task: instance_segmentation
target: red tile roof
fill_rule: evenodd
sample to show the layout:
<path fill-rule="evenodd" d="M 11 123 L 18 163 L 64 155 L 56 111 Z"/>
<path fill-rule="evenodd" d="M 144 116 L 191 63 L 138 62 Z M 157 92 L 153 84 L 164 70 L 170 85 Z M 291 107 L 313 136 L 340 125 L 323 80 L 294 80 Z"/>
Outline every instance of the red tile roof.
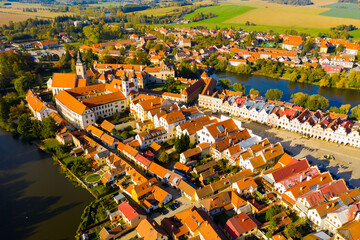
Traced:
<path fill-rule="evenodd" d="M 234 240 L 238 238 L 240 235 L 245 233 L 257 227 L 258 226 L 256 222 L 251 217 L 244 213 L 240 213 L 240 214 L 233 217 L 228 220 L 224 228 L 228 233 Z"/>
<path fill-rule="evenodd" d="M 135 158 L 135 160 L 136 160 L 143 165 L 147 167 L 150 165 L 151 161 L 142 155 L 141 154 L 137 154 Z"/>
<path fill-rule="evenodd" d="M 306 158 L 301 160 L 291 165 L 286 166 L 272 173 L 273 179 L 274 177 L 275 182 L 279 182 L 289 177 L 294 174 L 307 170 L 310 166 Z"/>
<path fill-rule="evenodd" d="M 126 201 L 125 201 L 118 206 L 118 210 L 120 210 L 126 218 L 130 221 L 139 215 L 143 214 L 139 211 L 138 207 L 133 204 Z"/>

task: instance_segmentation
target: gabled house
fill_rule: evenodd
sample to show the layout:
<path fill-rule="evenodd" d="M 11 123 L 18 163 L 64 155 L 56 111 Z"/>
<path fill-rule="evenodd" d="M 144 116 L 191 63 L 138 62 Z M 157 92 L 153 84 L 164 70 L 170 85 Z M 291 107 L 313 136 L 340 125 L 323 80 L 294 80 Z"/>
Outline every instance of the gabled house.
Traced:
<path fill-rule="evenodd" d="M 146 216 L 140 208 L 141 207 L 139 207 L 133 203 L 126 201 L 125 201 L 119 205 L 118 208 L 118 209 L 121 213 L 122 218 L 129 226 L 133 228 L 137 226 L 142 220 L 146 219 Z"/>

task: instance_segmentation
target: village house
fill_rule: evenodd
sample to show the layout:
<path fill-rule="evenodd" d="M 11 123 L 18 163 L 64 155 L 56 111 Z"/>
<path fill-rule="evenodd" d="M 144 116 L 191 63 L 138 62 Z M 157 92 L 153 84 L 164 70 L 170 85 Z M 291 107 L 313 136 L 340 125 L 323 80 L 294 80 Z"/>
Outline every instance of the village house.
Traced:
<path fill-rule="evenodd" d="M 49 117 L 52 113 L 57 113 L 54 107 L 50 105 L 45 102 L 31 89 L 29 89 L 26 95 L 26 101 L 28 102 L 28 106 L 30 110 L 34 116 L 37 120 L 41 121 L 45 118 Z"/>
<path fill-rule="evenodd" d="M 125 201 L 119 205 L 118 208 L 118 209 L 121 213 L 122 218 L 125 222 L 127 224 L 132 228 L 134 228 L 139 225 L 139 224 L 142 220 L 146 219 L 146 216 L 140 208 L 136 205 L 130 202 L 126 201 Z"/>
<path fill-rule="evenodd" d="M 225 226 L 224 229 L 226 234 L 230 239 L 237 240 L 241 240 L 246 239 L 247 236 L 255 234 L 258 228 L 258 225 L 260 225 L 257 220 L 249 216 L 245 213 L 241 213 L 231 218 L 227 221 Z"/>
<path fill-rule="evenodd" d="M 168 235 L 163 228 L 160 227 L 156 222 L 156 221 L 148 219 L 143 219 L 139 224 L 136 229 L 137 236 L 141 239 L 146 240 L 168 240 Z"/>

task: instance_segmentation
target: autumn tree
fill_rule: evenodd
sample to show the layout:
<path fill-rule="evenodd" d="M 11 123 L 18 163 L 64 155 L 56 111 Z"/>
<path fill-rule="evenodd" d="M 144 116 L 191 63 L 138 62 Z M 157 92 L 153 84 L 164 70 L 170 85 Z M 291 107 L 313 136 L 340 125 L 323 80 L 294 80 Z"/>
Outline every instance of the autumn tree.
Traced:
<path fill-rule="evenodd" d="M 252 88 L 252 90 L 251 88 L 249 94 L 252 95 L 260 96 L 258 95 L 260 95 L 260 91 L 257 90 Z"/>
<path fill-rule="evenodd" d="M 281 90 L 277 89 L 271 89 L 267 90 L 267 91 L 265 95 L 267 99 L 274 100 L 281 100 L 282 96 L 283 96 L 283 92 Z"/>
<path fill-rule="evenodd" d="M 245 93 L 245 86 L 244 86 L 240 83 L 235 83 L 233 86 L 234 91 L 241 92 Z"/>
<path fill-rule="evenodd" d="M 166 151 L 162 151 L 158 159 L 161 163 L 166 164 L 169 162 L 169 156 L 167 152 Z"/>

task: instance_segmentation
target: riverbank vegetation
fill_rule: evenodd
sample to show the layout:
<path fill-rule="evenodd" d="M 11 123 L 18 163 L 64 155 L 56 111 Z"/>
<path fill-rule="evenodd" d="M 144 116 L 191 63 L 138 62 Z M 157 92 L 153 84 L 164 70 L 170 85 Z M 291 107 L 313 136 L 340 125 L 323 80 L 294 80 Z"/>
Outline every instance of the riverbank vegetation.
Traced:
<path fill-rule="evenodd" d="M 116 210 L 117 209 L 117 205 L 113 198 L 111 194 L 109 195 L 102 197 L 104 198 L 94 200 L 92 203 L 85 208 L 81 217 L 81 222 L 76 232 L 76 239 L 81 239 L 81 234 L 101 223 L 107 221 L 109 217 L 108 216 L 107 211 L 112 212 Z"/>
<path fill-rule="evenodd" d="M 252 74 L 266 76 L 274 78 L 282 78 L 294 82 L 306 83 L 319 85 L 322 87 L 327 87 L 347 89 L 360 89 L 360 72 L 356 71 L 351 71 L 347 77 L 345 72 L 329 74 L 324 71 L 320 66 L 315 68 L 309 67 L 304 67 L 298 68 L 287 66 L 280 62 L 271 60 L 257 59 L 254 63 L 250 63 L 245 65 L 240 65 L 236 67 L 228 65 L 226 69 L 227 71 L 239 73 L 244 74 Z"/>
<path fill-rule="evenodd" d="M 329 105 L 329 100 L 324 97 L 316 94 L 312 95 L 308 96 L 310 95 L 300 92 L 296 93 L 291 96 L 291 101 L 295 103 L 296 105 L 307 108 L 312 111 L 316 111 L 318 110 L 325 111 L 328 109 Z"/>

